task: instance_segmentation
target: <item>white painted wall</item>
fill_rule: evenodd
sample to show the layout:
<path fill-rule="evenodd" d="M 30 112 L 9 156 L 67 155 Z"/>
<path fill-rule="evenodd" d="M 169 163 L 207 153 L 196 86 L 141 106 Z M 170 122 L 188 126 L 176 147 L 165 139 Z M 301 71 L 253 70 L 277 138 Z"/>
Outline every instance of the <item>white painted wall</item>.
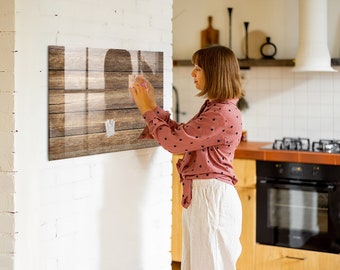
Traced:
<path fill-rule="evenodd" d="M 244 46 L 245 34 L 244 22 L 249 21 L 248 31 L 249 33 L 249 51 L 252 51 L 252 47 L 258 45 L 257 38 L 262 38 L 263 36 L 269 36 L 278 49 L 276 59 L 282 59 L 287 58 L 291 59 L 295 57 L 298 46 L 298 36 L 299 32 L 298 21 L 298 10 L 299 0 L 230 0 L 226 1 L 214 0 L 205 0 L 201 1 L 189 0 L 174 0 L 173 11 L 173 31 L 174 59 L 189 59 L 194 51 L 200 48 L 200 32 L 208 27 L 208 16 L 213 16 L 213 27 L 220 31 L 220 44 L 229 46 L 229 26 L 228 7 L 232 7 L 232 47 L 238 58 L 245 58 Z M 340 31 L 339 24 L 340 2 L 337 0 L 319 0 L 326 1 L 328 5 L 328 44 L 332 57 L 340 57 Z M 261 54 L 257 53 L 249 57 L 259 56 L 261 59 Z"/>
<path fill-rule="evenodd" d="M 48 128 L 47 45 L 58 45 L 72 47 L 117 48 L 163 51 L 165 59 L 164 68 L 164 105 L 168 110 L 171 106 L 172 66 L 172 0 L 138 0 L 113 1 L 105 0 L 18 0 L 12 1 L 0 0 L 1 14 L 0 31 L 6 26 L 8 20 L 15 20 L 15 28 L 8 27 L 8 33 L 15 34 L 15 50 L 12 71 L 0 72 L 1 79 L 0 98 L 1 102 L 0 119 L 6 126 L 0 125 L 1 156 L 0 161 L 0 194 L 5 193 L 8 198 L 15 192 L 14 204 L 11 210 L 0 208 L 0 270 L 14 270 L 66 270 L 171 269 L 170 243 L 171 227 L 171 155 L 159 147 L 98 155 L 48 162 Z M 0 42 L 0 51 L 10 55 L 8 45 Z M 4 110 L 2 102 L 7 94 L 10 104 L 16 103 Z M 10 157 L 15 148 L 14 158 Z M 2 145 L 10 145 L 5 150 Z M 18 131 L 14 137 L 13 130 Z"/>
<path fill-rule="evenodd" d="M 306 137 L 312 140 L 327 139 L 340 139 L 340 67 L 336 66 L 337 73 L 293 73 L 289 67 L 253 67 L 249 70 L 243 70 L 245 94 L 250 108 L 243 113 L 244 129 L 248 131 L 248 140 L 257 141 L 272 141 L 286 136 L 297 137 Z M 294 58 L 298 44 L 298 0 L 274 0 L 270 1 L 262 0 L 232 0 L 225 2 L 216 0 L 206 1 L 194 4 L 193 0 L 184 1 L 174 0 L 174 21 L 173 25 L 174 45 L 174 59 L 190 59 L 192 53 L 200 47 L 200 31 L 207 27 L 206 16 L 213 15 L 213 27 L 220 30 L 220 43 L 228 46 L 228 24 L 227 7 L 233 7 L 233 49 L 239 58 L 244 58 L 242 47 L 242 40 L 244 36 L 243 22 L 250 20 L 249 31 L 261 31 L 271 36 L 278 49 L 277 58 Z M 186 115 L 181 115 L 180 121 L 185 122 L 196 112 L 203 102 L 201 98 L 195 97 L 196 91 L 190 73 L 193 67 L 175 67 L 173 71 L 174 85 L 179 91 L 180 109 Z M 336 0 L 328 0 L 328 43 L 332 58 L 340 58 L 340 35 L 339 26 L 340 2 Z"/>

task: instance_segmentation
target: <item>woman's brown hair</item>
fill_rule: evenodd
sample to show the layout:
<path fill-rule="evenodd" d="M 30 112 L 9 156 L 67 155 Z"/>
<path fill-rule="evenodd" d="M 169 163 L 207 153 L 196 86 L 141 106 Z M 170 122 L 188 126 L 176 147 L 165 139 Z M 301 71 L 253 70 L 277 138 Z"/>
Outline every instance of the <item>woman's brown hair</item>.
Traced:
<path fill-rule="evenodd" d="M 233 51 L 226 47 L 222 46 L 214 46 L 210 47 L 204 48 L 195 52 L 192 57 L 192 63 L 200 67 L 204 71 L 205 77 L 205 87 L 199 92 L 198 96 L 203 96 L 209 99 L 221 100 L 239 98 L 243 96 L 239 64 L 237 59 Z"/>

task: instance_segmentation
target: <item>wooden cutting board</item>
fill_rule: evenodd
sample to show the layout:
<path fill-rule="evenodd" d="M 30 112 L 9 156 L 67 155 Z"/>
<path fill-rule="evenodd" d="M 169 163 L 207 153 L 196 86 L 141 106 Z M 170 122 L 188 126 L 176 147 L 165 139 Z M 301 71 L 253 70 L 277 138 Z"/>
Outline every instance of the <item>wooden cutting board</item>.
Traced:
<path fill-rule="evenodd" d="M 212 20 L 213 20 L 212 16 L 209 16 L 208 19 L 208 27 L 204 30 L 201 31 L 201 48 L 203 48 L 219 44 L 219 30 L 213 28 L 212 25 Z"/>

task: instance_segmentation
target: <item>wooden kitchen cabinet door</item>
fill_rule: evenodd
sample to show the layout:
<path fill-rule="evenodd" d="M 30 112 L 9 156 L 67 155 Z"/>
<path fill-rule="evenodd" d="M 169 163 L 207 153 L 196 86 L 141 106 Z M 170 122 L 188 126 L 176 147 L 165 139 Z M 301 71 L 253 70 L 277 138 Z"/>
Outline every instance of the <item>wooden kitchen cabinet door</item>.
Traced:
<path fill-rule="evenodd" d="M 236 187 L 256 188 L 256 162 L 255 160 L 241 159 L 234 159 L 233 162 L 234 171 L 238 180 Z"/>
<path fill-rule="evenodd" d="M 340 269 L 340 255 L 310 251 L 279 247 L 256 244 L 256 265 L 255 270 L 336 270 Z"/>
<path fill-rule="evenodd" d="M 256 242 L 255 235 L 256 205 L 256 191 L 255 187 L 256 183 L 256 164 L 255 160 L 239 159 L 234 159 L 233 164 L 235 173 L 237 177 L 238 181 L 236 188 L 238 192 L 242 205 L 242 230 L 240 239 L 242 246 L 242 252 L 237 262 L 236 266 L 237 270 L 248 270 L 254 268 L 255 260 L 255 244 Z"/>
<path fill-rule="evenodd" d="M 236 266 L 237 270 L 248 270 L 254 268 L 255 260 L 255 240 L 256 242 L 255 235 L 255 208 L 256 196 L 255 198 L 256 191 L 255 189 L 245 188 L 239 188 L 238 186 L 237 190 L 242 204 L 242 230 L 240 239 L 242 247 L 242 252 L 237 262 Z"/>
<path fill-rule="evenodd" d="M 172 261 L 180 262 L 182 258 L 182 208 L 181 204 L 182 186 L 180 182 L 180 178 L 176 166 L 178 159 L 182 158 L 182 155 L 173 155 L 172 162 L 173 167 L 172 174 L 172 228 L 171 249 Z"/>

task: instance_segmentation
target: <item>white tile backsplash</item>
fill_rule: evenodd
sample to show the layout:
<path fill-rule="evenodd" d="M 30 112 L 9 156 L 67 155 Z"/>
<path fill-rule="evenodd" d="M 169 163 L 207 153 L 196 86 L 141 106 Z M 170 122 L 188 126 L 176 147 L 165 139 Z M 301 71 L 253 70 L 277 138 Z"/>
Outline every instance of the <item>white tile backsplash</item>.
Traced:
<path fill-rule="evenodd" d="M 312 140 L 327 139 L 340 139 L 340 67 L 336 66 L 335 68 L 338 72 L 325 73 L 321 72 L 307 73 L 294 73 L 290 67 L 253 67 L 249 70 L 243 70 L 245 97 L 249 104 L 249 109 L 243 113 L 243 124 L 244 128 L 248 133 L 248 140 L 253 141 L 272 141 L 283 136 L 300 137 L 306 137 Z M 195 97 L 195 90 L 190 73 L 191 67 L 174 67 L 174 85 L 178 88 L 180 99 L 180 104 L 181 110 L 189 113 L 179 118 L 183 122 L 187 122 L 202 102 L 204 101 Z"/>

